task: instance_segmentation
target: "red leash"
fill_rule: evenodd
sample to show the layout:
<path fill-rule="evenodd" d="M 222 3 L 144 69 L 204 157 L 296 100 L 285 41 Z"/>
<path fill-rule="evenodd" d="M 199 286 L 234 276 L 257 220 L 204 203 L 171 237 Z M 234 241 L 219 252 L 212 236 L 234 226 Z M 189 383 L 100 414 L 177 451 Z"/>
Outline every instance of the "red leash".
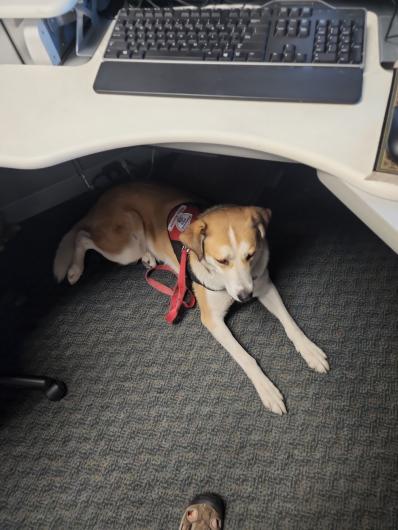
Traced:
<path fill-rule="evenodd" d="M 196 300 L 192 292 L 187 288 L 186 281 L 186 271 L 188 255 L 188 251 L 184 246 L 181 255 L 180 267 L 178 275 L 175 272 L 169 265 L 157 265 L 146 272 L 145 276 L 147 283 L 160 292 L 170 297 L 170 303 L 168 311 L 165 318 L 168 323 L 173 324 L 178 315 L 181 307 L 190 308 L 194 307 Z M 157 270 L 171 272 L 177 277 L 177 281 L 173 289 L 150 277 L 151 273 Z"/>

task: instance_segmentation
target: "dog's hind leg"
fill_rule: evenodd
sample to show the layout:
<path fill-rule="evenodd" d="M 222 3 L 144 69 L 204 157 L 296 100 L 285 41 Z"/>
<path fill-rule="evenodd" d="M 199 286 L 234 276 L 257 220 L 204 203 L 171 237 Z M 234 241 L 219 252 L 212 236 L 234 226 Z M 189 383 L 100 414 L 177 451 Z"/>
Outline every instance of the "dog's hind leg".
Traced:
<path fill-rule="evenodd" d="M 157 263 L 155 256 L 149 251 L 147 251 L 142 257 L 141 259 L 144 266 L 149 269 L 155 267 Z"/>
<path fill-rule="evenodd" d="M 67 273 L 68 280 L 72 285 L 78 281 L 82 274 L 84 269 L 84 261 L 87 250 L 95 250 L 109 260 L 124 265 L 135 263 L 145 255 L 147 248 L 143 224 L 141 217 L 134 211 L 118 211 L 111 216 L 104 217 L 98 221 L 94 218 L 88 219 L 87 223 L 89 227 L 88 230 L 81 230 L 76 234 L 74 252 L 72 261 Z"/>
<path fill-rule="evenodd" d="M 76 235 L 75 240 L 75 244 L 73 257 L 72 262 L 67 272 L 67 277 L 70 284 L 73 285 L 79 280 L 84 270 L 84 261 L 87 250 L 95 248 L 95 246 L 91 238 L 89 233 L 81 229 Z"/>
<path fill-rule="evenodd" d="M 264 406 L 271 411 L 280 415 L 287 413 L 282 394 L 280 392 L 262 371 L 255 360 L 244 349 L 233 336 L 224 321 L 227 312 L 234 300 L 224 291 L 220 292 L 206 290 L 202 287 L 195 284 L 195 292 L 201 312 L 201 319 L 203 324 L 210 332 L 213 336 L 228 352 L 244 371 L 253 384 Z"/>
<path fill-rule="evenodd" d="M 301 355 L 309 367 L 320 373 L 326 373 L 329 369 L 329 365 L 325 353 L 307 337 L 297 325 L 287 310 L 276 288 L 266 274 L 258 286 L 255 286 L 254 295 L 282 324 L 288 337 L 293 343 L 296 349 Z"/>
<path fill-rule="evenodd" d="M 117 252 L 108 252 L 104 250 L 95 243 L 88 232 L 81 230 L 76 236 L 74 256 L 67 274 L 68 280 L 71 285 L 75 284 L 81 276 L 84 270 L 84 263 L 85 255 L 88 250 L 95 250 L 109 260 L 122 265 L 127 265 L 136 262 L 143 257 L 143 251 L 142 244 L 135 235 L 130 236 L 132 240 Z"/>

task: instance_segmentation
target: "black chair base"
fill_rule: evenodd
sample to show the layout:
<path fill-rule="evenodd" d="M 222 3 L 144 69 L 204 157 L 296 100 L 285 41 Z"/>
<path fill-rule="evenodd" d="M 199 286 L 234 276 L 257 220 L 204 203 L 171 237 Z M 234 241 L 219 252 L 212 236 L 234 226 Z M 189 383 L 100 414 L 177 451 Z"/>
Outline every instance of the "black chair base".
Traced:
<path fill-rule="evenodd" d="M 61 381 L 47 377 L 27 376 L 0 376 L 0 387 L 19 388 L 34 389 L 42 391 L 50 401 L 60 401 L 67 393 L 67 386 Z"/>

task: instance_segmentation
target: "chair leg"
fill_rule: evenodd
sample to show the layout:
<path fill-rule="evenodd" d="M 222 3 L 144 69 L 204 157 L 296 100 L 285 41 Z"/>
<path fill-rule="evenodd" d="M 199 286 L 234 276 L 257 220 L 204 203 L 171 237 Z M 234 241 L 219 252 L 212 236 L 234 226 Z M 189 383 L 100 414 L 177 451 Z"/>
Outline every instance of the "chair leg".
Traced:
<path fill-rule="evenodd" d="M 0 386 L 15 388 L 24 388 L 41 390 L 47 397 L 50 401 L 59 401 L 67 394 L 67 386 L 61 381 L 47 377 L 27 376 L 0 376 Z"/>

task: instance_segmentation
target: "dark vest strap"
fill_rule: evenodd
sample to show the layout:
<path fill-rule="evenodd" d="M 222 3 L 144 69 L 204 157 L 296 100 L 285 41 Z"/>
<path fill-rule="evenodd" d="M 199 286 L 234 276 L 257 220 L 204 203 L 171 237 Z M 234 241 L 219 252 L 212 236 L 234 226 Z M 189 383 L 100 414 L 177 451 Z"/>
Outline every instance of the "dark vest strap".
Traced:
<path fill-rule="evenodd" d="M 180 209 L 180 207 L 184 205 L 188 207 L 188 209 L 192 208 L 195 216 L 191 218 L 191 222 L 195 220 L 196 217 L 202 208 L 203 205 L 195 203 L 182 203 L 184 204 L 177 205 L 169 214 L 167 222 L 169 236 L 174 252 L 179 263 L 181 262 L 181 257 L 182 253 L 183 245 L 179 239 L 178 239 L 181 232 L 177 229 L 176 230 L 175 223 L 170 231 L 170 224 L 171 220 Z M 193 282 L 194 282 L 204 287 L 209 290 L 214 291 L 223 291 L 226 289 L 213 289 L 209 287 L 199 280 L 194 273 L 191 268 L 188 254 L 187 269 L 187 286 L 190 290 Z"/>

